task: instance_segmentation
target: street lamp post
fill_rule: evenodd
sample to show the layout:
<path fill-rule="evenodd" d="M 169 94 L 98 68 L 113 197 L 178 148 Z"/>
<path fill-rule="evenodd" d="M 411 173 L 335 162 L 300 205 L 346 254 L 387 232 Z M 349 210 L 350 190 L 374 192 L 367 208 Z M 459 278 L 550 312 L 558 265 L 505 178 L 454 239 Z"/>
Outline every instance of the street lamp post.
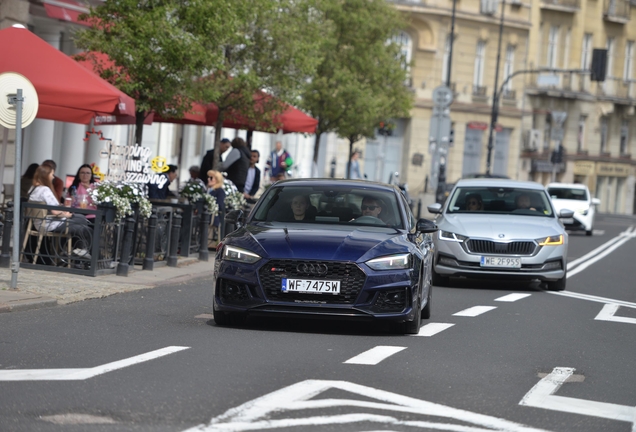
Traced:
<path fill-rule="evenodd" d="M 491 168 L 492 151 L 494 147 L 493 140 L 493 132 L 496 126 L 498 115 L 498 108 L 500 95 L 500 91 L 498 91 L 498 84 L 500 63 L 502 39 L 504 23 L 505 5 L 506 5 L 505 0 L 502 0 L 502 8 L 499 29 L 497 56 L 495 74 L 495 79 L 493 91 L 493 98 L 491 114 L 491 119 L 488 140 L 486 168 L 486 174 L 489 175 Z"/>

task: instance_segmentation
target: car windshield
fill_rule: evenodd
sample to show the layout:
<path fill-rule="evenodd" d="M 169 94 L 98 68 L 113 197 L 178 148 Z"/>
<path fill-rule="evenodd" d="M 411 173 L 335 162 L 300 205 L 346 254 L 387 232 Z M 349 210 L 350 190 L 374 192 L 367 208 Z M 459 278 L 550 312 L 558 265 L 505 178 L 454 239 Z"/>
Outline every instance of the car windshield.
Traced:
<path fill-rule="evenodd" d="M 507 187 L 457 187 L 453 193 L 446 213 L 486 213 L 526 215 L 535 216 L 552 217 L 553 213 L 548 196 L 542 190 Z"/>
<path fill-rule="evenodd" d="M 270 187 L 256 209 L 251 221 L 296 223 L 339 224 L 347 224 L 381 226 L 388 226 L 394 228 L 403 228 L 403 223 L 397 202 L 395 193 L 391 191 L 385 191 L 350 185 L 309 186 L 287 185 L 283 184 Z"/>
<path fill-rule="evenodd" d="M 553 199 L 560 199 L 588 201 L 587 190 L 579 188 L 555 187 L 551 187 L 547 189 L 549 194 Z"/>

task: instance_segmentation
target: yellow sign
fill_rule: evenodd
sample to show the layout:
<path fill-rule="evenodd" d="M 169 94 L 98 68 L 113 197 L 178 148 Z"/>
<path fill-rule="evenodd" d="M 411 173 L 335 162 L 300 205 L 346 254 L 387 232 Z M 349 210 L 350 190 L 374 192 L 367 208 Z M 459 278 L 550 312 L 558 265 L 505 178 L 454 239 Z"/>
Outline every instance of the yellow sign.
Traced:
<path fill-rule="evenodd" d="M 611 163 L 597 162 L 596 169 L 597 175 L 605 176 L 620 177 L 627 177 L 630 172 L 630 166 L 626 164 Z"/>
<path fill-rule="evenodd" d="M 593 175 L 595 171 L 595 163 L 591 161 L 576 161 L 573 170 L 573 174 L 578 175 Z"/>
<path fill-rule="evenodd" d="M 154 172 L 161 173 L 168 171 L 169 169 L 166 158 L 161 156 L 155 156 L 151 161 L 151 168 Z"/>

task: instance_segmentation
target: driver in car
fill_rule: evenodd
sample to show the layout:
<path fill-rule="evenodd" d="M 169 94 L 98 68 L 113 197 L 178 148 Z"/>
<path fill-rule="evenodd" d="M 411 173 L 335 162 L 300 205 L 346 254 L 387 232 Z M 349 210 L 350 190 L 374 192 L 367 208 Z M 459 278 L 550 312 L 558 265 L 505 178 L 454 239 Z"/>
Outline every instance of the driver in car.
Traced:
<path fill-rule="evenodd" d="M 364 197 L 361 204 L 362 216 L 370 216 L 380 218 L 379 214 L 381 213 L 382 209 L 381 203 L 378 199 L 371 197 Z"/>

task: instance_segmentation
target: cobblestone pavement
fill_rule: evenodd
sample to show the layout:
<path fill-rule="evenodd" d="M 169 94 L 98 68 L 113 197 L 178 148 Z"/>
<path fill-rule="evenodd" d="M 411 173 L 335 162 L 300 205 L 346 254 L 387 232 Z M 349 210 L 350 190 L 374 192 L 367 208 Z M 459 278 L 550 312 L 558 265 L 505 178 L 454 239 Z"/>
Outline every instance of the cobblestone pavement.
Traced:
<path fill-rule="evenodd" d="M 157 267 L 152 271 L 145 271 L 138 268 L 129 270 L 129 277 L 107 275 L 94 277 L 20 268 L 18 274 L 17 290 L 11 290 L 10 286 L 12 274 L 9 268 L 0 268 L 0 312 L 6 312 L 66 304 L 96 298 L 100 298 L 120 293 L 152 288 L 156 286 L 171 283 L 180 283 L 194 278 L 211 276 L 213 268 L 213 257 L 207 263 L 194 258 L 180 258 L 177 267 Z"/>

